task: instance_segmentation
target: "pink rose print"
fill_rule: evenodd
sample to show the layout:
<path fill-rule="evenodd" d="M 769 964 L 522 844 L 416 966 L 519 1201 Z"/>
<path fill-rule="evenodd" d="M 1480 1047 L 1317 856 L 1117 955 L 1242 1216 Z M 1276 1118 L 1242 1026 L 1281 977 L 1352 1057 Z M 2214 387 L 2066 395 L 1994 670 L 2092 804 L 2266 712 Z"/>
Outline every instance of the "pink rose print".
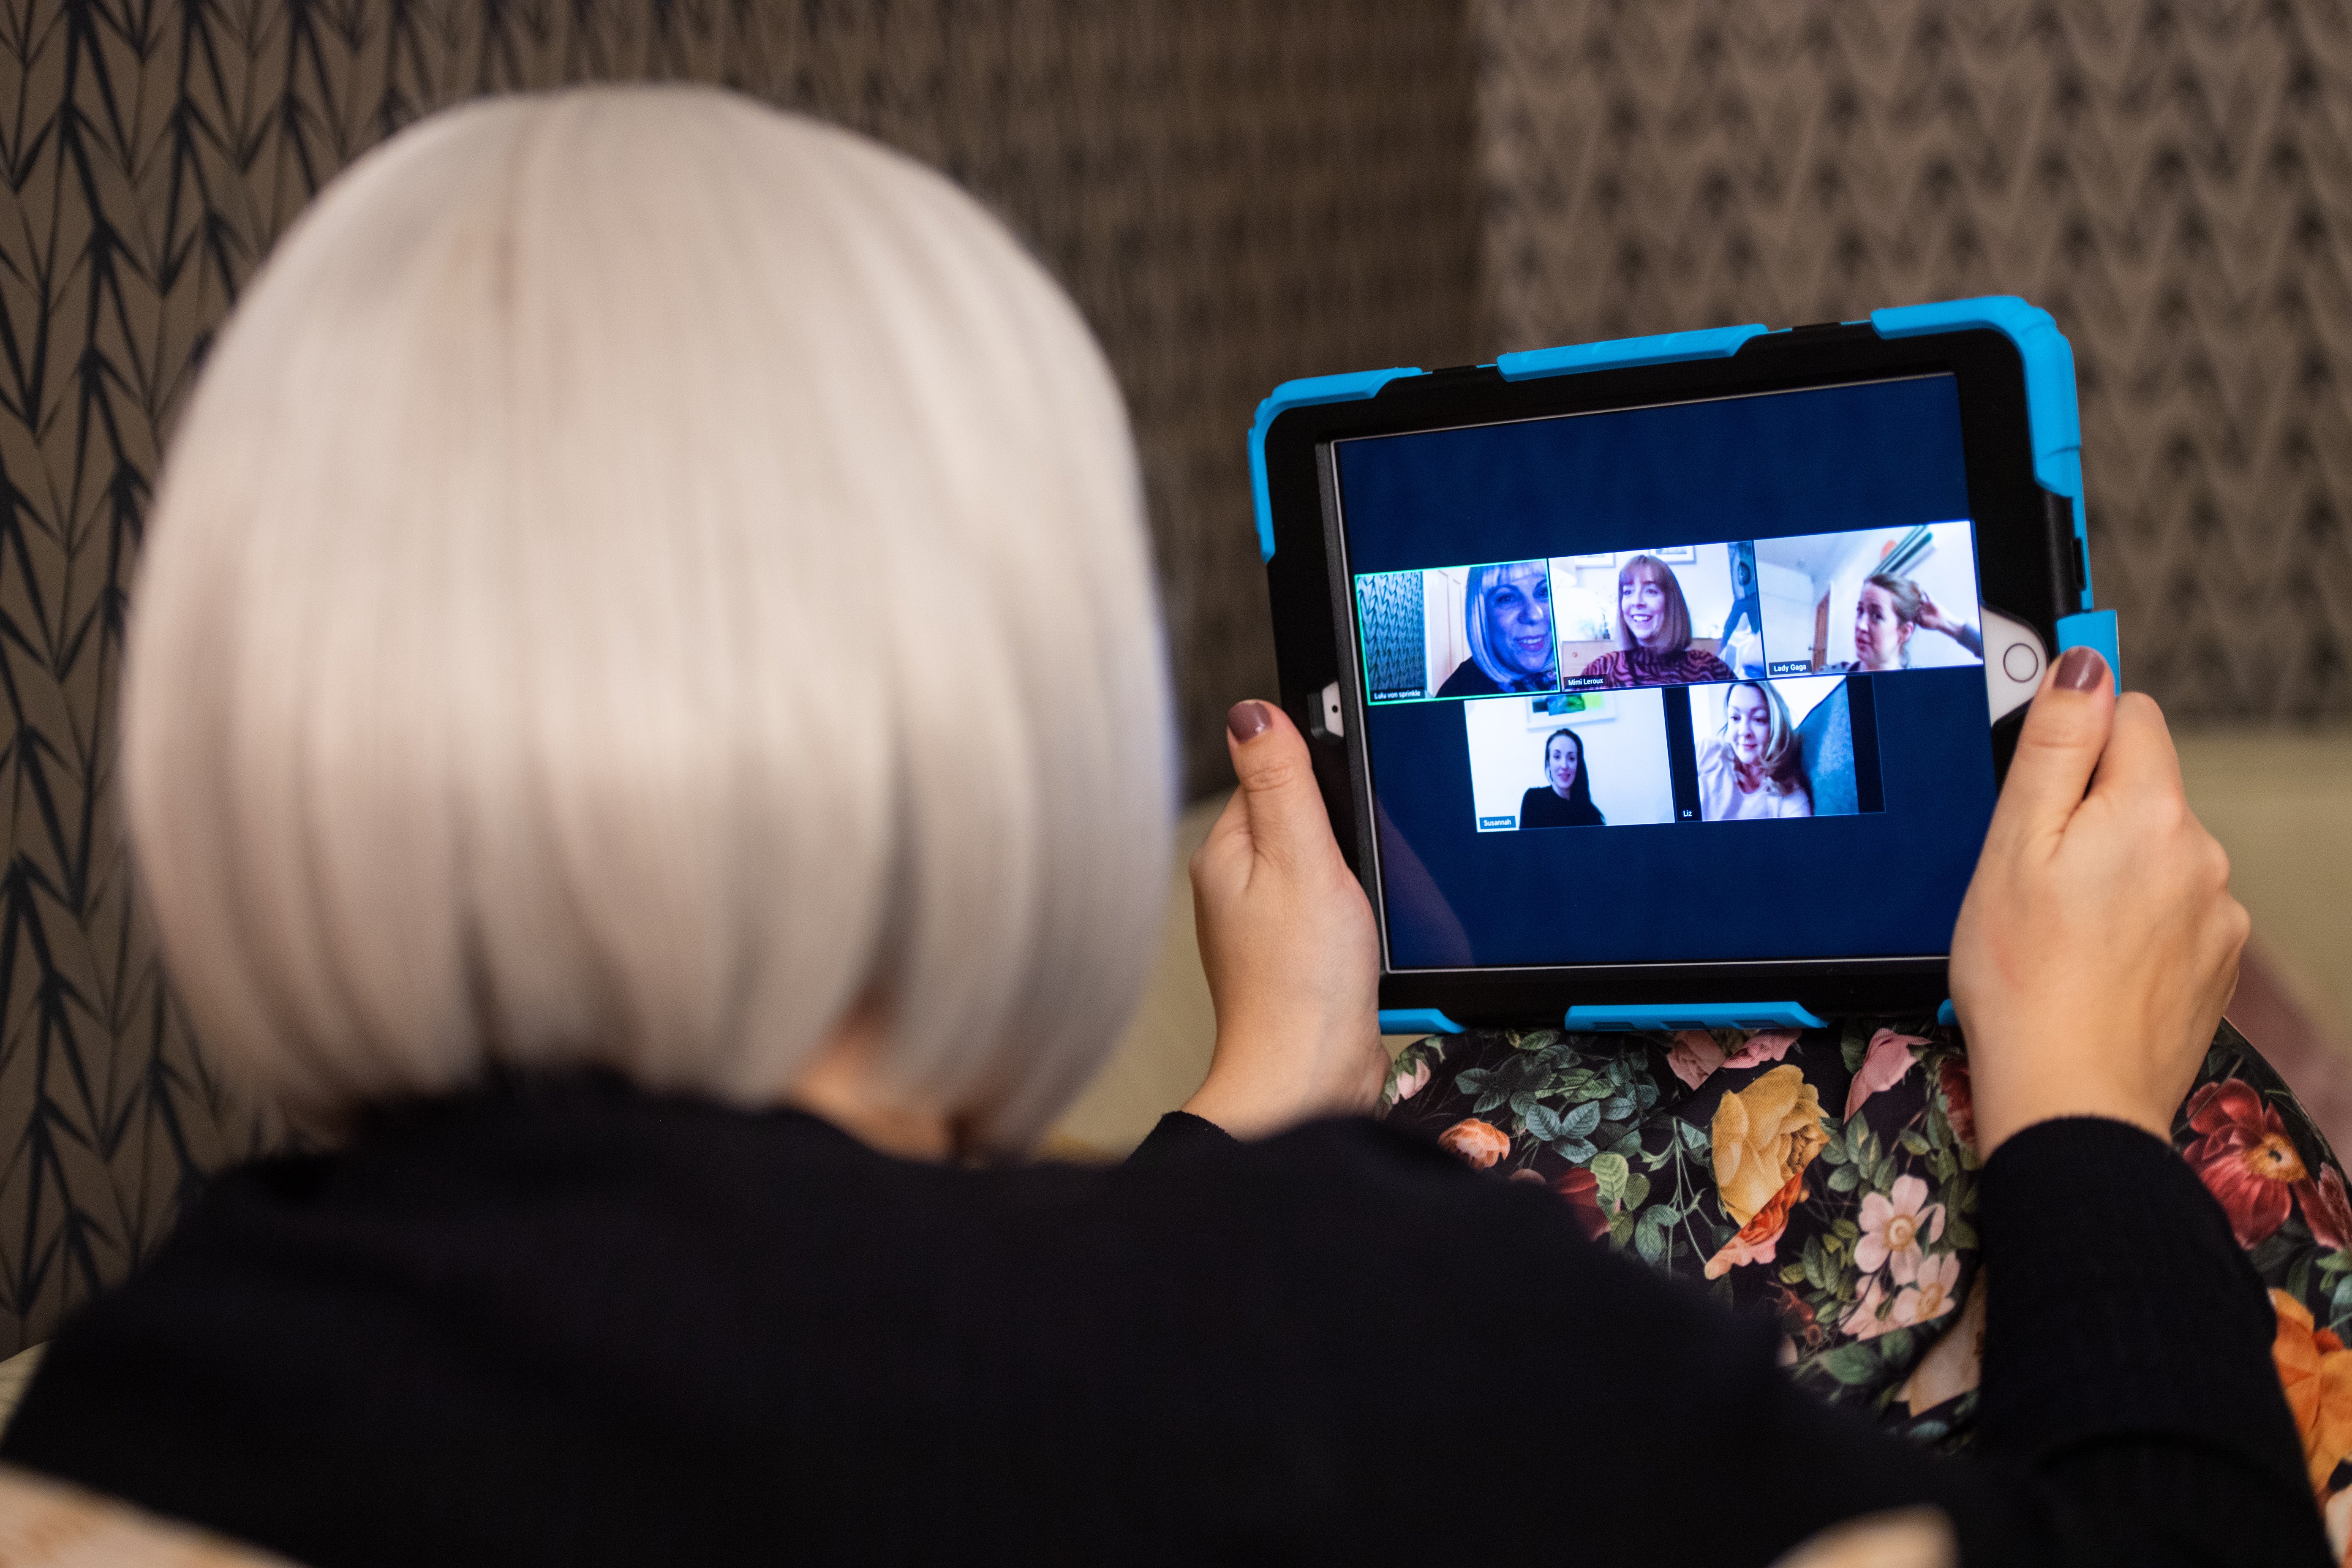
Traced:
<path fill-rule="evenodd" d="M 1708 1033 L 1702 1030 L 1683 1030 L 1676 1033 L 1667 1058 L 1669 1068 L 1687 1088 L 1696 1089 L 1725 1062 L 1724 1054 Z"/>
<path fill-rule="evenodd" d="M 1431 1063 L 1424 1059 L 1416 1063 L 1411 1070 L 1400 1075 L 1395 1080 L 1393 1088 L 1393 1102 L 1401 1103 L 1411 1099 L 1428 1084 L 1432 1076 Z"/>
<path fill-rule="evenodd" d="M 1882 1027 L 1871 1039 L 1864 1061 L 1852 1081 L 1843 1116 L 1850 1121 L 1874 1093 L 1894 1087 L 1909 1070 L 1915 1061 L 1911 1047 L 1928 1043 L 1924 1037 L 1901 1035 Z"/>
<path fill-rule="evenodd" d="M 1751 1034 L 1738 1050 L 1724 1061 L 1723 1066 L 1729 1068 L 1744 1068 L 1780 1060 L 1798 1037 L 1798 1032 L 1791 1030 L 1765 1030 Z"/>

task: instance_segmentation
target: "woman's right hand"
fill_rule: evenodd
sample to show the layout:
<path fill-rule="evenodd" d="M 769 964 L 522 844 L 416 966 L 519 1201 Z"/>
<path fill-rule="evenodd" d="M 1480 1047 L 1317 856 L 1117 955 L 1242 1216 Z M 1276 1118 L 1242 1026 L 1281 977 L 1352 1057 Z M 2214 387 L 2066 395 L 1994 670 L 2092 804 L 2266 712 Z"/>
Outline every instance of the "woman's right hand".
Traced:
<path fill-rule="evenodd" d="M 2139 693 L 2116 697 L 2106 663 L 2090 649 L 2072 649 L 2056 664 L 2031 708 L 1955 931 L 1949 974 L 1954 1005 L 1968 1039 L 1977 1131 L 1985 1155 L 2022 1127 L 2055 1117 L 2085 1114 L 2131 1121 L 2165 1139 L 2235 986 L 2248 916 L 2228 891 L 2228 858 L 2189 809 L 2170 735 L 2156 703 Z"/>
<path fill-rule="evenodd" d="M 1378 1028 L 1378 941 L 1370 902 L 1336 844 L 1303 737 L 1274 704 L 1239 703 L 1229 717 L 1229 745 L 1240 784 L 1191 865 L 1200 949 L 1216 1014 L 1217 1039 L 1209 1076 L 1184 1109 L 1243 1138 L 1261 1136 L 1315 1117 L 1369 1112 L 1390 1065 Z"/>

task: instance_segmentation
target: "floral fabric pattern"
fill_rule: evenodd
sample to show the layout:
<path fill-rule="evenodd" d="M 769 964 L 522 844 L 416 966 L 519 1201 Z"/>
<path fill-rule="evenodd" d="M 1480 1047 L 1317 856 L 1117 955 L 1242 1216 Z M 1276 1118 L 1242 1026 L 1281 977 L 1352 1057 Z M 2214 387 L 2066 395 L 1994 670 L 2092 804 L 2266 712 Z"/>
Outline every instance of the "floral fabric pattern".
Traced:
<path fill-rule="evenodd" d="M 1480 1031 L 1419 1040 L 1401 1054 L 1381 1100 L 1389 1121 L 1424 1131 L 1473 1166 L 1549 1187 L 1589 1238 L 1700 1283 L 1733 1310 L 1769 1316 L 1782 1331 L 1781 1360 L 1799 1384 L 1919 1442 L 1948 1449 L 1966 1445 L 1973 1427 L 1985 1314 L 1976 1214 L 1977 1153 L 1967 1057 L 1958 1030 L 1930 1023 L 1856 1021 L 1816 1030 L 1588 1034 Z M 2234 1028 L 2224 1023 L 2174 1127 L 2176 1147 L 2214 1194 L 2270 1290 L 2279 1327 L 2273 1353 L 2339 1557 L 2352 1534 L 2352 1207 L 2339 1162 L 2284 1084 Z"/>

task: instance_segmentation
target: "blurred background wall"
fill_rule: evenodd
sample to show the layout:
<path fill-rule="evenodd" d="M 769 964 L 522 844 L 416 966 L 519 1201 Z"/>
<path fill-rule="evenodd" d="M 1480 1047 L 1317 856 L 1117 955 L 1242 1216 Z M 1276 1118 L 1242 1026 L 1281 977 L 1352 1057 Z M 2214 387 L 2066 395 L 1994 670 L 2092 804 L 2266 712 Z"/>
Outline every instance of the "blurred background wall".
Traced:
<path fill-rule="evenodd" d="M 108 780 L 121 622 L 160 449 L 209 335 L 277 237 L 334 172 L 418 114 L 473 94 L 588 79 L 682 79 L 722 83 L 864 130 L 946 169 L 999 208 L 1070 288 L 1103 337 L 1137 417 L 1176 665 L 1190 795 L 1223 787 L 1223 710 L 1272 680 L 1241 442 L 1257 397 L 1286 377 L 1383 364 L 1456 364 L 1541 343 L 1754 320 L 1787 325 L 1944 295 L 2019 291 L 2054 310 L 2082 366 L 2095 571 L 2102 601 L 2124 611 L 2126 677 L 2193 721 L 2270 727 L 2228 752 L 2247 780 L 2316 779 L 2338 754 L 2318 725 L 2352 718 L 2352 580 L 2342 521 L 2352 486 L 2340 376 L 2352 370 L 2343 228 L 2352 191 L 2352 24 L 2333 0 L 0 0 L 0 774 L 8 784 L 7 858 L 0 871 L 0 1353 L 35 1339 L 152 1245 L 194 1181 L 271 1136 L 223 1096 L 174 1016 L 129 889 Z M 1155 1001 L 1071 1124 L 1080 1144 L 1113 1148 L 1197 1082 L 1207 1012 L 1177 889 Z M 2316 762 L 2246 764 L 2265 745 L 2302 746 Z M 2299 808 L 2326 831 L 2335 797 L 2305 791 Z"/>
<path fill-rule="evenodd" d="M 2052 311 L 2077 354 L 2094 577 L 2100 605 L 2120 610 L 2126 679 L 2187 721 L 2352 719 L 2352 25 L 2335 0 L 1905 0 L 1754 4 L 1731 0 L 1481 0 L 1475 6 L 1486 323 L 1504 349 L 1753 321 L 1777 325 L 1857 317 L 1880 305 L 1990 293 L 2020 293 Z"/>

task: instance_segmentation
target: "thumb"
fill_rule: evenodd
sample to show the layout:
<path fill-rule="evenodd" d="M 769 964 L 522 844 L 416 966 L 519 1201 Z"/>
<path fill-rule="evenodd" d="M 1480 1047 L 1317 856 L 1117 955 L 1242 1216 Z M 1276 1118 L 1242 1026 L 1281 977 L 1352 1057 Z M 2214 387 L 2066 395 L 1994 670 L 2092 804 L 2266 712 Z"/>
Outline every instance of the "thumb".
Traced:
<path fill-rule="evenodd" d="M 1246 809 L 1250 839 L 1258 857 L 1288 861 L 1303 858 L 1331 842 L 1331 830 L 1305 741 L 1288 717 L 1274 703 L 1247 700 L 1235 705 L 1228 714 L 1229 749 L 1240 786 L 1235 798 Z"/>
<path fill-rule="evenodd" d="M 2115 725 L 2116 701 L 2108 664 L 2095 649 L 2076 647 L 2056 662 L 2029 709 L 1988 836 L 2014 840 L 2052 836 L 2062 832 L 2083 799 Z"/>

